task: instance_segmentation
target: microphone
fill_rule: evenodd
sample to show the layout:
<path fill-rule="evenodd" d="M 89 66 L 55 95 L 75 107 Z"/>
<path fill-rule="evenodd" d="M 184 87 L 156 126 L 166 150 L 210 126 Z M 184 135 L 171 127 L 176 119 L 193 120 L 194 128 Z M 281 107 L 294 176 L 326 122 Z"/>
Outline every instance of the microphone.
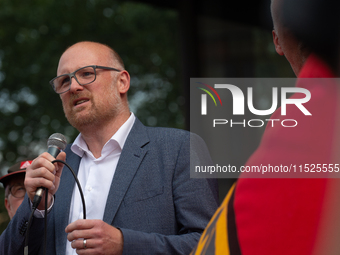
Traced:
<path fill-rule="evenodd" d="M 65 150 L 67 143 L 65 136 L 59 133 L 55 133 L 50 136 L 47 142 L 48 150 L 47 152 L 55 158 L 56 158 L 60 151 Z"/>
<path fill-rule="evenodd" d="M 59 153 L 64 150 L 65 150 L 67 143 L 65 136 L 59 133 L 53 133 L 48 139 L 47 144 L 48 148 L 47 152 L 55 158 L 56 158 Z M 32 208 L 36 209 L 40 202 L 45 188 L 41 187 L 37 189 L 37 190 L 32 203 L 34 203 L 33 204 Z"/>

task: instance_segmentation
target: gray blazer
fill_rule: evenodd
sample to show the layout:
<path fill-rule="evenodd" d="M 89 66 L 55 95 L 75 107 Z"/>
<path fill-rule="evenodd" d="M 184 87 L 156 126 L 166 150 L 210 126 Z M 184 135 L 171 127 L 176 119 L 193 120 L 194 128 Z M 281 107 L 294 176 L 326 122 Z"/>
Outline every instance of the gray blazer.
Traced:
<path fill-rule="evenodd" d="M 212 179 L 190 179 L 190 153 L 192 157 L 199 160 L 198 165 L 212 165 L 209 154 L 203 141 L 197 136 L 186 131 L 174 129 L 146 127 L 137 119 L 124 145 L 110 189 L 104 214 L 103 221 L 120 229 L 124 237 L 124 245 L 123 254 L 189 254 L 197 242 L 201 234 L 218 206 L 217 181 Z M 64 166 L 59 188 L 55 196 L 55 203 L 48 216 L 47 243 L 47 254 L 65 254 L 65 250 L 67 241 L 65 229 L 68 224 L 70 204 L 75 181 L 70 171 Z M 23 254 L 25 223 L 28 219 L 30 208 L 26 197 L 23 203 L 5 231 L 0 237 L 0 254 Z M 43 254 L 43 219 L 34 219 L 30 231 L 29 254 Z M 67 155 L 67 162 L 77 174 L 81 158 L 72 152 L 69 145 L 65 151 Z M 198 145 L 196 149 L 190 151 L 190 140 Z"/>

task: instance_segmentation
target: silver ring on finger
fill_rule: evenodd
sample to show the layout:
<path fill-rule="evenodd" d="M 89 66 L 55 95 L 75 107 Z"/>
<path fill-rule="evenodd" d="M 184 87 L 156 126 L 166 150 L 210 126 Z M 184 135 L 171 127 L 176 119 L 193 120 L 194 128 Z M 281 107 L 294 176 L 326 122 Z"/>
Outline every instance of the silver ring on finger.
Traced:
<path fill-rule="evenodd" d="M 86 243 L 87 240 L 85 239 L 83 239 L 83 248 L 86 249 L 87 248 Z"/>

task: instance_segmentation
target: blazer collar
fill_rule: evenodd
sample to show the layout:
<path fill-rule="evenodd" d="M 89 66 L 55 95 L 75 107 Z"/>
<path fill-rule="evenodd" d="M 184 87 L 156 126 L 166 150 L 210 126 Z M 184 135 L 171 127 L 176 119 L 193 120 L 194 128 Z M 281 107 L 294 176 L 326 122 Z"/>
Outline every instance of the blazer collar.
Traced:
<path fill-rule="evenodd" d="M 124 146 L 119 160 L 117 166 L 115 174 L 111 184 L 110 190 L 108 195 L 107 202 L 104 214 L 103 221 L 109 224 L 111 224 L 131 183 L 142 161 L 148 150 L 145 145 L 149 143 L 149 138 L 145 126 L 136 118 L 134 125 L 131 130 L 128 136 Z"/>

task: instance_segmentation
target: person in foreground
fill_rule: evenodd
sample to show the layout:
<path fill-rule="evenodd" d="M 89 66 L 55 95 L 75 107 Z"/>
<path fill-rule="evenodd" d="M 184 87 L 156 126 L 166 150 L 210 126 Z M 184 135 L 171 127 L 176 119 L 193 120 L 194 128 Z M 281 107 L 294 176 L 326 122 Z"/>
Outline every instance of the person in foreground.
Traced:
<path fill-rule="evenodd" d="M 3 185 L 5 189 L 5 206 L 9 216 L 11 220 L 12 219 L 23 200 L 26 192 L 24 184 L 25 174 L 27 166 L 31 164 L 33 159 L 27 159 L 16 163 L 7 170 L 7 174 L 1 177 L 0 176 L 0 181 Z"/>
<path fill-rule="evenodd" d="M 307 89 L 311 94 L 311 99 L 303 106 L 313 114 L 307 117 L 294 105 L 287 106 L 287 116 L 281 116 L 281 108 L 275 112 L 270 119 L 295 119 L 299 124 L 293 128 L 286 128 L 280 125 L 266 127 L 262 140 L 258 148 L 246 163 L 247 166 L 258 166 L 263 165 L 270 166 L 296 166 L 298 171 L 287 175 L 274 172 L 268 179 L 256 173 L 242 173 L 239 179 L 229 192 L 211 220 L 192 254 L 271 255 L 286 255 L 339 254 L 339 225 L 338 212 L 339 179 L 326 178 L 333 174 L 339 178 L 339 114 L 339 83 L 334 78 L 339 72 L 338 68 L 331 59 L 337 58 L 339 62 L 339 54 L 329 58 L 330 54 L 325 54 L 325 45 L 318 47 L 309 40 L 303 39 L 292 32 L 293 26 L 302 21 L 301 11 L 312 19 L 319 19 L 323 4 L 330 4 L 318 0 L 308 1 L 291 0 L 291 3 L 306 3 L 309 7 L 317 2 L 320 8 L 316 13 L 307 12 L 311 8 L 289 8 L 286 0 L 272 0 L 271 8 L 274 24 L 273 38 L 276 50 L 279 54 L 285 56 L 298 76 L 296 86 Z M 310 37 L 317 37 L 323 31 L 315 29 L 311 23 L 307 21 L 304 31 L 308 28 L 314 33 Z M 296 9 L 296 22 L 289 26 L 285 27 L 287 16 L 290 22 Z M 322 171 L 310 170 L 315 167 L 323 166 Z M 297 93 L 290 98 L 301 98 L 301 94 Z M 339 44 L 332 51 L 338 52 Z M 336 39 L 336 32 L 331 35 Z M 333 15 L 335 12 L 323 14 Z M 333 27 L 334 24 L 326 24 Z M 317 21 L 322 22 L 323 18 Z"/>
<path fill-rule="evenodd" d="M 19 229 L 22 222 L 27 222 L 30 211 L 30 204 L 37 189 L 42 186 L 48 188 L 48 205 L 47 254 L 188 254 L 195 245 L 209 220 L 218 206 L 217 187 L 216 180 L 198 179 L 190 179 L 190 156 L 199 159 L 201 164 L 211 164 L 211 160 L 202 139 L 186 131 L 167 128 L 146 128 L 129 110 L 127 95 L 130 84 L 130 77 L 117 53 L 108 46 L 94 42 L 79 42 L 68 48 L 61 56 L 57 71 L 57 77 L 50 81 L 55 91 L 60 96 L 66 118 L 80 133 L 73 143 L 56 157 L 60 160 L 66 160 L 76 172 L 84 192 L 87 214 L 87 220 L 83 219 L 82 203 L 74 179 L 69 171 L 59 163 L 51 164 L 54 158 L 47 153 L 40 154 L 27 169 L 25 184 L 28 195 L 10 224 L 4 232 L 5 246 L 0 248 L 11 254 L 22 254 L 25 231 Z M 45 206 L 43 197 L 30 229 L 29 250 L 30 254 L 42 254 L 43 224 L 39 214 Z M 198 150 L 190 150 L 189 141 L 198 143 Z"/>

